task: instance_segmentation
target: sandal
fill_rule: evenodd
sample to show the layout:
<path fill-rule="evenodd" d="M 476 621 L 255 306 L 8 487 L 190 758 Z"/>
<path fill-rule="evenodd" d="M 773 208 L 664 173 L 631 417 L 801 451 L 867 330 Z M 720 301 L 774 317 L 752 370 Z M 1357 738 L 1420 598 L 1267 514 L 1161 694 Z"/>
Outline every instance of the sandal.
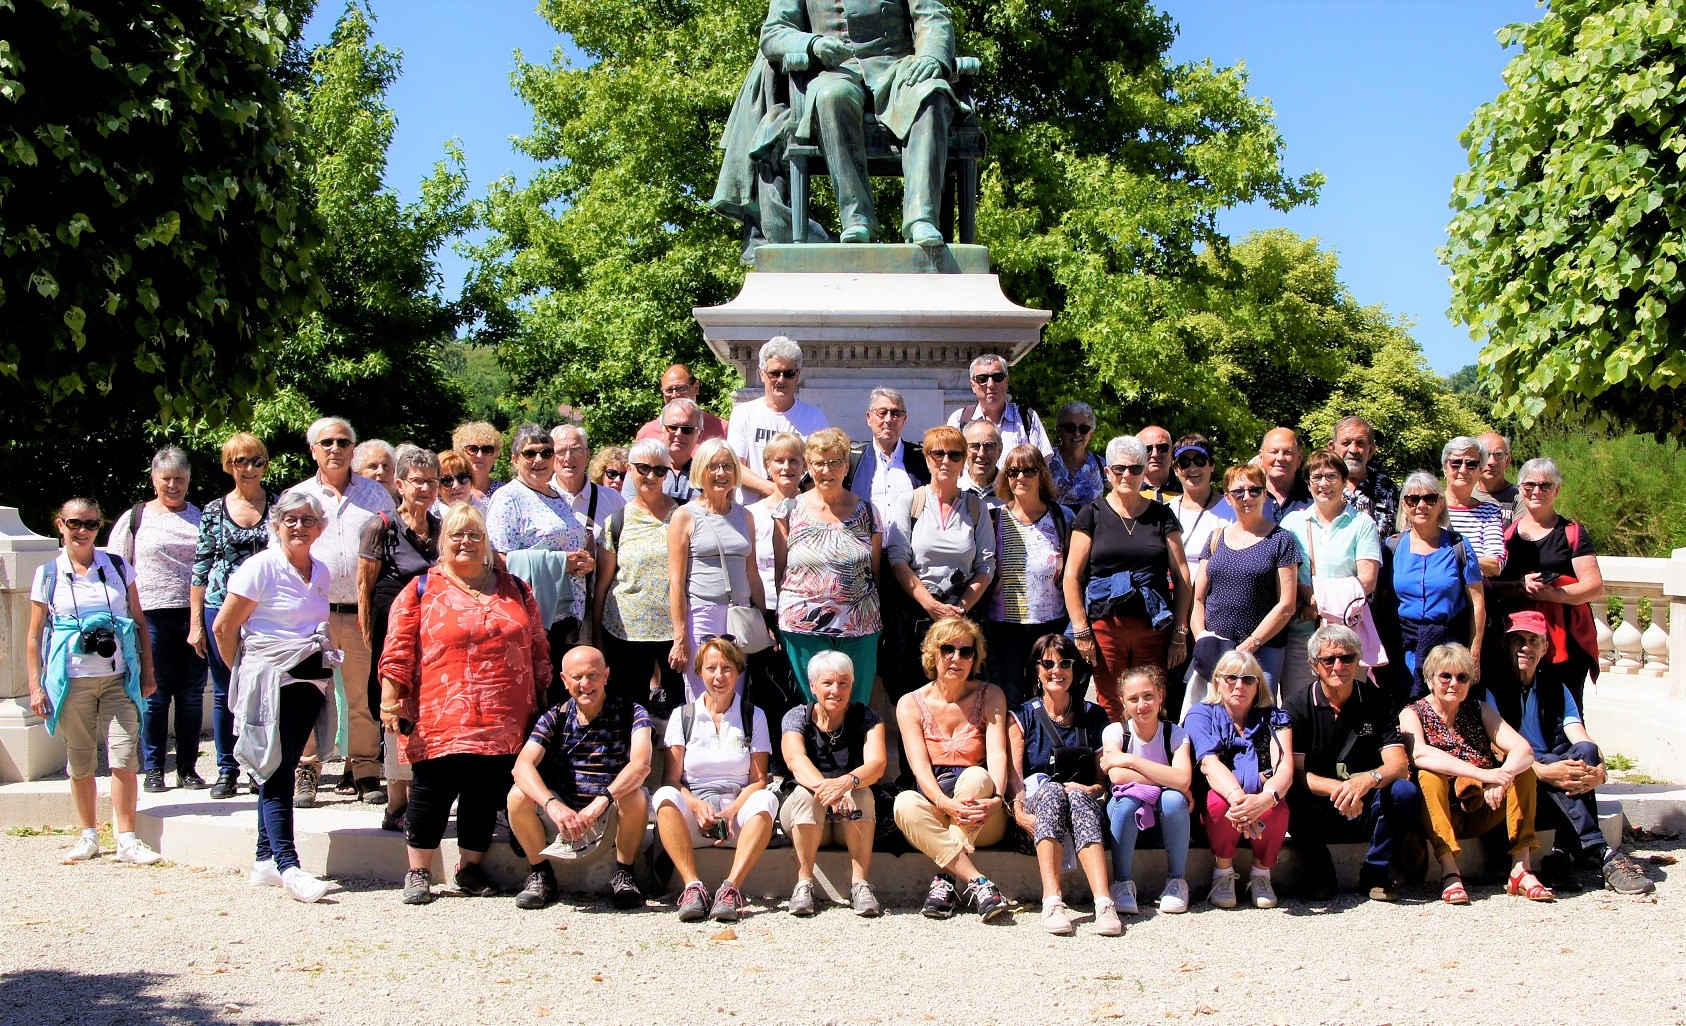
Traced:
<path fill-rule="evenodd" d="M 1470 905 L 1470 897 L 1459 873 L 1449 873 L 1442 876 L 1440 880 L 1442 887 L 1442 901 L 1451 905 Z"/>
<path fill-rule="evenodd" d="M 1531 901 L 1550 902 L 1555 900 L 1555 893 L 1539 881 L 1525 865 L 1516 865 L 1508 877 L 1506 888 L 1508 894 L 1524 896 Z M 1524 883 L 1531 879 L 1532 883 Z"/>

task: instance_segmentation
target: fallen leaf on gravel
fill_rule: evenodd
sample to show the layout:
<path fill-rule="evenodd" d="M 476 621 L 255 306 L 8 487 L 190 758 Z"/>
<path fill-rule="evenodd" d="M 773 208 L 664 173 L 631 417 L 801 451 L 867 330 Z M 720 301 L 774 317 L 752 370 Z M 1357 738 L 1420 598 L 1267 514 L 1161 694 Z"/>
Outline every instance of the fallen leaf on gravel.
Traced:
<path fill-rule="evenodd" d="M 1647 857 L 1647 861 L 1653 865 L 1665 866 L 1676 864 L 1678 860 L 1675 856 L 1664 854 L 1654 854 Z"/>
<path fill-rule="evenodd" d="M 1440 968 L 1448 970 L 1458 968 L 1459 964 L 1458 960 L 1450 960 L 1441 963 Z"/>
<path fill-rule="evenodd" d="M 510 978 L 500 978 L 492 981 L 495 984 L 506 985 L 512 982 Z"/>
<path fill-rule="evenodd" d="M 1203 963 L 1192 962 L 1185 962 L 1179 966 L 1177 971 L 1182 972 L 1195 972 L 1204 969 Z"/>
<path fill-rule="evenodd" d="M 591 979 L 595 982 L 602 982 L 605 978 L 600 974 L 592 974 Z"/>
<path fill-rule="evenodd" d="M 301 972 L 319 972 L 324 971 L 325 967 L 319 960 L 311 963 L 297 965 L 292 967 L 294 971 Z"/>
<path fill-rule="evenodd" d="M 1573 954 L 1572 949 L 1567 947 L 1560 947 L 1560 954 Z"/>
<path fill-rule="evenodd" d="M 1192 1011 L 1192 1015 L 1196 1016 L 1217 1014 L 1218 1010 L 1209 1005 L 1202 1003 L 1197 1003 Z"/>
<path fill-rule="evenodd" d="M 540 1007 L 536 1009 L 536 1015 L 543 1017 L 547 1017 L 552 1014 L 552 1010 L 547 1007 Z"/>
<path fill-rule="evenodd" d="M 710 939 L 714 941 L 730 941 L 737 940 L 738 936 L 733 928 L 726 928 L 715 934 L 711 935 Z"/>

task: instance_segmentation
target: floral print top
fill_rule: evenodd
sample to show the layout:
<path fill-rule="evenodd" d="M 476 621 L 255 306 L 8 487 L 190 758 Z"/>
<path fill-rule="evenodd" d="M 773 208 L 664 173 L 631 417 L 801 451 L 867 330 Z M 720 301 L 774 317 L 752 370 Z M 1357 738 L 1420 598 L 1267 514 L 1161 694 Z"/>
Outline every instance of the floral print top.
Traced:
<path fill-rule="evenodd" d="M 858 499 L 854 510 L 840 525 L 822 521 L 808 511 L 805 496 L 787 505 L 786 517 L 788 537 L 785 576 L 778 596 L 780 630 L 837 637 L 862 637 L 878 632 L 882 626 L 878 591 L 871 564 L 874 537 L 883 531 L 872 503 Z"/>

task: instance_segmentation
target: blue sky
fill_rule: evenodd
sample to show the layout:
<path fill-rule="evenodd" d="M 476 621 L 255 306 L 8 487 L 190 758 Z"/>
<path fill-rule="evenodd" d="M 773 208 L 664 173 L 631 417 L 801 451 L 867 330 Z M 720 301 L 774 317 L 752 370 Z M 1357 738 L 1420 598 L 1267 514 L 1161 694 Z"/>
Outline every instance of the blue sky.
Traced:
<path fill-rule="evenodd" d="M 1286 166 L 1295 175 L 1318 169 L 1328 178 L 1319 205 L 1285 214 L 1264 208 L 1227 211 L 1221 222 L 1234 239 L 1256 229 L 1282 225 L 1320 240 L 1340 258 L 1343 279 L 1360 303 L 1379 304 L 1414 321 L 1414 333 L 1434 369 L 1447 374 L 1475 360 L 1478 350 L 1463 328 L 1448 321 L 1449 290 L 1435 251 L 1443 242 L 1453 177 L 1467 165 L 1457 138 L 1476 106 L 1496 96 L 1508 53 L 1498 47 L 1494 34 L 1505 24 L 1536 19 L 1541 10 L 1530 0 L 1177 0 L 1160 4 L 1180 26 L 1174 59 L 1246 65 L 1252 94 L 1270 98 L 1286 143 Z M 537 62 L 566 42 L 535 13 L 533 0 L 374 0 L 377 39 L 404 54 L 404 74 L 388 96 L 400 122 L 390 157 L 388 181 L 407 199 L 441 153 L 445 139 L 461 139 L 475 192 L 505 173 L 524 179 L 534 165 L 511 147 L 510 138 L 530 131 L 532 118 L 509 84 L 515 49 Z M 325 41 L 342 7 L 334 0 L 322 0 L 319 14 L 307 28 L 307 40 Z M 443 264 L 447 287 L 455 292 L 465 271 L 463 261 L 449 256 Z"/>

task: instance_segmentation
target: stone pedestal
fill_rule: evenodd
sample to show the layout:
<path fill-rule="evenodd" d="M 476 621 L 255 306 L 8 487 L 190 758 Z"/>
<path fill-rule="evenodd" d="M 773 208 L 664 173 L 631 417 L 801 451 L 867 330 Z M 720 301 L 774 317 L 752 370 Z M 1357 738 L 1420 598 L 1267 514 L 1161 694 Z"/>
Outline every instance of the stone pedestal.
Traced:
<path fill-rule="evenodd" d="M 42 720 L 29 707 L 27 665 L 27 635 L 30 622 L 29 588 L 38 569 L 56 557 L 59 548 L 57 540 L 35 534 L 23 524 L 15 507 L 0 507 L 0 783 L 34 780 L 64 771 L 65 761 L 64 742 L 49 735 Z"/>
<path fill-rule="evenodd" d="M 756 370 L 759 347 L 774 335 L 786 335 L 803 346 L 804 374 L 800 398 L 823 409 L 831 423 L 857 439 L 866 437 L 866 403 L 872 387 L 889 386 L 903 393 L 910 413 L 904 436 L 913 440 L 973 398 L 966 372 L 972 358 L 994 352 L 1013 364 L 1035 346 L 1052 313 L 1021 307 L 1003 295 L 998 276 L 988 272 L 988 250 L 980 246 L 948 246 L 933 253 L 912 245 L 767 245 L 757 250 L 757 262 L 739 295 L 728 304 L 692 310 L 711 349 L 723 361 L 739 368 L 749 385 L 733 397 L 740 402 L 763 395 Z"/>

